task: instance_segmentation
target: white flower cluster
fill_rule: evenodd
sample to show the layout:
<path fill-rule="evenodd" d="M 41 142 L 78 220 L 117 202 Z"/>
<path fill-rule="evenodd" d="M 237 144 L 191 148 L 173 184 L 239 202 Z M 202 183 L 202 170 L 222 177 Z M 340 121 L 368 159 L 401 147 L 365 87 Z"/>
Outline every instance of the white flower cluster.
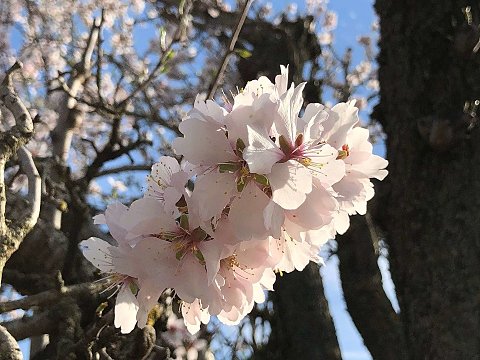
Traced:
<path fill-rule="evenodd" d="M 237 324 L 252 308 L 254 303 L 266 300 L 264 290 L 273 290 L 276 273 L 303 269 L 309 261 L 320 262 L 319 249 L 324 243 L 347 230 L 349 226 L 349 216 L 356 213 L 365 214 L 367 201 L 375 195 L 370 178 L 383 179 L 387 174 L 387 161 L 373 154 L 368 130 L 358 126 L 358 110 L 353 103 L 340 103 L 330 109 L 318 103 L 307 105 L 301 117 L 304 84 L 287 86 L 288 68 L 282 67 L 274 83 L 263 77 L 248 83 L 226 108 L 210 100 L 196 100 L 194 107 L 179 126 L 184 137 L 175 139 L 173 146 L 177 154 L 185 157 L 182 166 L 173 157 L 163 157 L 153 166 L 146 195 L 127 207 L 120 204 L 109 205 L 104 215 L 95 217 L 96 223 L 106 223 L 118 246 L 113 246 L 97 238 L 91 238 L 82 242 L 85 257 L 101 270 L 110 274 L 120 286 L 115 309 L 115 325 L 127 334 L 137 324 L 144 327 L 149 312 L 165 289 L 172 288 L 182 301 L 181 309 L 185 324 L 192 334 L 213 315 L 226 324 Z M 187 181 L 194 178 L 194 191 L 187 189 Z"/>

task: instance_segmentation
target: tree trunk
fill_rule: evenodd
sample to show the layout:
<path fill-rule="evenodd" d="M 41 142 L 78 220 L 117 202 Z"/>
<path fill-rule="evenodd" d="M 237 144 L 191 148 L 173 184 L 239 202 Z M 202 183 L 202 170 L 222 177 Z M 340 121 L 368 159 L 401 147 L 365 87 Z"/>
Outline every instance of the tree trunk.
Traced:
<path fill-rule="evenodd" d="M 277 278 L 271 298 L 273 302 L 272 334 L 264 356 L 259 358 L 271 360 L 284 359 L 288 360 L 303 359 L 340 360 L 340 352 L 332 320 L 330 315 L 327 301 L 324 295 L 322 283 L 318 265 L 311 263 L 301 272 L 295 271 Z"/>
<path fill-rule="evenodd" d="M 478 224 L 480 201 L 480 152 L 473 146 L 480 141 L 479 129 L 475 127 L 467 137 L 468 118 L 463 113 L 464 101 L 480 99 L 479 56 L 471 51 L 478 40 L 478 31 L 474 23 L 480 16 L 480 8 L 472 7 L 473 25 L 469 26 L 461 10 L 468 2 L 459 0 L 398 1 L 394 0 L 377 0 L 375 5 L 380 18 L 381 36 L 379 61 L 380 103 L 374 115 L 383 125 L 388 138 L 389 182 L 390 190 L 382 221 L 386 228 L 392 267 L 392 276 L 396 287 L 409 357 L 413 359 L 477 359 L 480 355 L 480 228 Z"/>

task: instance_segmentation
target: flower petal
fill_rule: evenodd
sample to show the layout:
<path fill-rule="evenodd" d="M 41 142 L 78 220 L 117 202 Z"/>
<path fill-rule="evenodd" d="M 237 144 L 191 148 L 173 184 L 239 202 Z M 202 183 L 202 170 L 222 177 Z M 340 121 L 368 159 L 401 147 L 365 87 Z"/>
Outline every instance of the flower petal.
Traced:
<path fill-rule="evenodd" d="M 121 328 L 121 334 L 127 334 L 131 332 L 134 328 L 137 321 L 136 317 L 139 307 L 138 302 L 136 298 L 129 287 L 128 284 L 124 284 L 120 289 L 116 299 L 115 310 L 115 316 L 114 323 L 115 327 Z"/>
<path fill-rule="evenodd" d="M 194 192 L 193 190 L 191 201 L 196 201 L 198 205 L 198 209 L 201 220 L 208 220 L 219 217 L 227 204 L 229 203 L 232 196 L 237 192 L 235 180 L 235 174 L 227 173 L 210 172 L 196 178 Z"/>
<path fill-rule="evenodd" d="M 285 156 L 283 153 L 269 137 L 267 132 L 262 132 L 256 128 L 247 125 L 248 137 L 248 145 L 243 152 L 243 157 L 249 167 L 250 172 L 260 174 L 269 174 L 273 165 L 274 164 L 279 161 Z"/>
<path fill-rule="evenodd" d="M 94 237 L 90 237 L 89 239 L 82 241 L 79 245 L 82 250 L 83 254 L 87 260 L 100 270 L 104 272 L 114 272 L 115 266 L 113 262 L 111 253 L 112 245 L 101 239 Z"/>
<path fill-rule="evenodd" d="M 172 146 L 177 154 L 184 155 L 187 161 L 195 165 L 214 165 L 223 162 L 236 160 L 236 157 L 224 131 L 215 123 L 209 123 L 196 118 L 190 117 L 181 122 L 179 128 L 185 137 L 175 139 Z"/>
<path fill-rule="evenodd" d="M 272 172 L 268 176 L 272 190 L 272 200 L 284 209 L 296 209 L 305 201 L 306 195 L 312 191 L 312 173 L 304 166 L 295 161 L 290 160 L 289 162 L 275 164 L 272 168 Z"/>
<path fill-rule="evenodd" d="M 232 203 L 230 207 L 229 218 L 233 228 L 235 236 L 242 240 L 249 240 L 253 238 L 258 239 L 264 239 L 268 234 L 262 214 L 270 199 L 257 187 L 253 181 L 250 181 L 239 196 Z"/>

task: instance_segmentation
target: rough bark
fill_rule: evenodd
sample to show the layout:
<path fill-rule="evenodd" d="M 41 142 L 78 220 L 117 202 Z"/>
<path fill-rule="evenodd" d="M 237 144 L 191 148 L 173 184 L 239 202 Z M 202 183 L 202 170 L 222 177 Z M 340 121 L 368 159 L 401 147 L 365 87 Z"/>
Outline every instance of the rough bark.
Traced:
<path fill-rule="evenodd" d="M 0 360 L 22 360 L 23 358 L 22 354 L 17 342 L 13 337 L 4 327 L 0 325 Z"/>
<path fill-rule="evenodd" d="M 19 97 L 13 85 L 13 73 L 21 69 L 23 64 L 17 62 L 6 72 L 4 80 L 0 84 L 0 103 L 4 105 L 12 114 L 15 120 L 15 125 L 9 129 L 0 133 L 0 283 L 1 285 L 3 269 L 6 263 L 11 256 L 18 248 L 25 237 L 35 225 L 39 216 L 41 195 L 40 180 L 39 175 L 30 153 L 23 145 L 27 143 L 33 134 L 33 121 L 27 109 L 22 101 Z M 23 215 L 21 219 L 7 219 L 6 214 L 6 189 L 4 176 L 5 166 L 7 162 L 17 153 L 19 158 L 22 171 L 28 176 L 28 202 Z"/>
<path fill-rule="evenodd" d="M 465 101 L 480 98 L 479 56 L 472 50 L 479 38 L 475 23 L 468 25 L 461 8 L 469 5 L 466 1 L 456 0 L 414 1 L 376 0 L 376 9 L 380 17 L 381 35 L 379 62 L 379 78 L 381 86 L 381 100 L 375 115 L 381 121 L 388 136 L 387 144 L 391 189 L 385 207 L 383 223 L 386 227 L 391 259 L 392 273 L 397 292 L 409 357 L 413 359 L 476 359 L 480 354 L 480 279 L 478 275 L 480 253 L 480 229 L 478 225 L 480 153 L 474 148 L 480 139 L 479 129 L 462 113 Z M 479 19 L 480 10 L 477 6 L 472 7 L 473 19 Z M 469 136 L 465 136 L 468 127 L 473 128 Z"/>
<path fill-rule="evenodd" d="M 374 359 L 406 359 L 406 352 L 400 320 L 393 308 L 382 287 L 382 277 L 377 262 L 377 256 L 374 249 L 373 241 L 378 241 L 378 239 L 373 239 L 365 216 L 358 215 L 351 218 L 351 225 L 347 233 L 338 238 L 338 249 L 337 254 L 340 261 L 339 267 L 342 286 L 347 309 L 363 339 L 366 346 Z"/>

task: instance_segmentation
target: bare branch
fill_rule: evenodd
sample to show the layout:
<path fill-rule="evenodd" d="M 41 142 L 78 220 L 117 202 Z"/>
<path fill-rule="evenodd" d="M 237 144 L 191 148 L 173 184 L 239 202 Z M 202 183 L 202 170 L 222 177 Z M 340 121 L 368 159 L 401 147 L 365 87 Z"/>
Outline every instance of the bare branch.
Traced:
<path fill-rule="evenodd" d="M 111 174 L 122 173 L 120 172 L 137 171 L 148 171 L 152 168 L 152 164 L 145 164 L 143 165 L 128 165 L 115 168 L 112 168 L 99 171 L 94 177 L 99 177 Z"/>
<path fill-rule="evenodd" d="M 16 251 L 26 235 L 31 229 L 38 218 L 38 214 L 40 201 L 39 196 L 39 186 L 37 182 L 33 180 L 35 176 L 29 178 L 29 195 L 32 205 L 35 204 L 32 208 L 32 212 L 27 217 L 28 222 L 25 227 L 10 228 L 5 218 L 6 202 L 6 190 L 4 173 L 6 162 L 29 140 L 33 133 L 33 121 L 27 109 L 15 91 L 12 78 L 14 72 L 22 68 L 21 62 L 16 62 L 6 73 L 4 80 L 0 85 L 0 100 L 12 114 L 15 120 L 15 125 L 4 133 L 0 133 L 0 285 L 3 269 L 6 262 L 14 251 Z M 31 164 L 28 160 L 22 165 L 27 173 L 33 174 Z M 23 159 L 24 152 L 20 152 Z"/>
<path fill-rule="evenodd" d="M 102 79 L 103 81 L 102 75 L 103 55 L 103 51 L 102 47 L 103 43 L 103 39 L 101 31 L 99 31 L 97 45 L 97 52 L 96 75 L 97 95 L 100 103 L 104 104 L 104 100 L 102 94 Z M 105 20 L 105 9 L 102 8 L 101 13 L 101 18 L 99 26 L 100 30 L 102 28 Z"/>
<path fill-rule="evenodd" d="M 101 291 L 108 285 L 108 281 L 100 281 L 96 282 L 91 282 L 68 286 L 62 286 L 58 289 L 50 290 L 24 298 L 7 302 L 0 303 L 0 313 L 11 311 L 17 309 L 27 310 L 33 307 L 37 307 L 47 306 L 58 301 L 62 298 L 69 296 L 74 297 L 82 293 L 87 292 L 93 293 Z"/>
<path fill-rule="evenodd" d="M 75 129 L 79 121 L 79 114 L 73 114 L 77 103 L 76 96 L 87 79 L 91 74 L 91 60 L 95 46 L 96 46 L 101 29 L 102 19 L 97 17 L 94 22 L 90 32 L 86 47 L 83 54 L 81 61 L 74 66 L 74 71 L 69 80 L 68 87 L 68 91 L 65 96 L 65 102 L 59 105 L 59 117 L 58 122 L 55 128 L 52 132 L 53 152 L 58 157 L 64 162 L 66 161 L 70 147 L 74 129 Z"/>
<path fill-rule="evenodd" d="M 23 358 L 19 345 L 15 339 L 4 327 L 0 325 L 0 360 L 22 360 Z"/>
<path fill-rule="evenodd" d="M 41 199 L 41 178 L 33 160 L 31 153 L 23 145 L 18 151 L 18 155 L 20 162 L 20 167 L 28 179 L 28 197 L 29 207 L 25 216 L 21 221 L 19 226 L 26 235 L 34 226 L 37 222 L 40 211 Z"/>
<path fill-rule="evenodd" d="M 222 78 L 228 64 L 230 57 L 234 54 L 235 46 L 242 28 L 244 24 L 248 14 L 249 9 L 253 1 L 254 0 L 246 0 L 243 10 L 235 31 L 232 36 L 229 47 L 222 61 L 220 69 L 217 73 L 215 78 L 209 89 L 208 98 L 213 98 Z"/>
<path fill-rule="evenodd" d="M 32 316 L 25 316 L 21 318 L 6 322 L 0 324 L 0 326 L 5 327 L 12 336 L 19 341 L 28 338 L 35 336 L 39 336 L 50 333 L 55 327 L 56 321 L 49 316 L 49 311 L 42 312 L 36 313 Z"/>
<path fill-rule="evenodd" d="M 92 163 L 88 168 L 83 179 L 81 179 L 87 182 L 87 183 L 97 176 L 99 169 L 107 162 L 117 158 L 123 155 L 129 155 L 130 151 L 134 150 L 142 146 L 152 144 L 150 140 L 140 138 L 137 140 L 125 146 L 121 146 L 117 149 L 113 146 L 118 143 L 112 140 L 115 138 L 114 133 L 114 129 L 112 129 L 111 141 L 110 143 L 106 145 L 104 149 L 100 152 Z"/>
<path fill-rule="evenodd" d="M 28 111 L 23 103 L 18 96 L 13 86 L 12 76 L 14 72 L 22 68 L 23 64 L 17 61 L 6 73 L 6 75 L 0 86 L 0 101 L 4 103 L 5 107 L 11 112 L 15 119 L 16 124 L 10 131 L 14 136 L 14 129 L 25 135 L 28 137 L 33 133 L 33 121 Z"/>
<path fill-rule="evenodd" d="M 144 99 L 150 111 L 150 115 L 146 114 L 145 115 L 139 114 L 134 114 L 130 113 L 130 115 L 135 116 L 138 118 L 150 118 L 150 120 L 159 124 L 175 132 L 178 136 L 182 136 L 182 134 L 179 130 L 177 124 L 171 123 L 161 117 L 157 108 L 153 105 L 152 100 L 145 90 L 143 93 Z"/>
<path fill-rule="evenodd" d="M 125 99 L 120 102 L 119 107 L 124 109 L 133 98 L 140 92 L 146 89 L 148 85 L 158 76 L 158 72 L 162 70 L 168 61 L 170 60 L 173 53 L 173 47 L 177 42 L 181 40 L 188 24 L 188 19 L 189 15 L 192 5 L 193 1 L 186 1 L 180 15 L 179 24 L 173 37 L 168 46 L 164 49 L 162 54 L 156 65 L 153 70 L 148 77 L 135 88 Z"/>

